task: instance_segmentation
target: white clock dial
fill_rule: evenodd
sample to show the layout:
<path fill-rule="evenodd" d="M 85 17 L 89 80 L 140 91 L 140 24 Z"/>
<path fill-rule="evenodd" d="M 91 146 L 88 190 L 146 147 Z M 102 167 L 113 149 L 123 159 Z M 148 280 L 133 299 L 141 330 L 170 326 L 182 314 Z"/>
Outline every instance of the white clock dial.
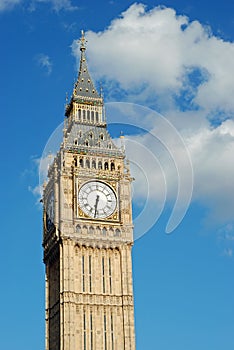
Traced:
<path fill-rule="evenodd" d="M 89 181 L 82 186 L 79 191 L 78 198 L 78 202 L 79 206 L 85 214 L 92 218 L 98 218 L 96 219 L 104 218 L 108 217 L 113 214 L 116 209 L 117 203 L 116 197 L 115 193 L 111 187 L 104 183 L 99 181 Z"/>

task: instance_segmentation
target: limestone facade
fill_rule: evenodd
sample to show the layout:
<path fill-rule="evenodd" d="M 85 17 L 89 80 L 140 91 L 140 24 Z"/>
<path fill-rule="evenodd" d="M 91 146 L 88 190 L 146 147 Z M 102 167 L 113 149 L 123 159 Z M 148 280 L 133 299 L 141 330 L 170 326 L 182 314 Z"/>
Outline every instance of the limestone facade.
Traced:
<path fill-rule="evenodd" d="M 105 114 L 102 96 L 98 94 L 89 75 L 85 55 L 85 40 L 83 35 L 81 41 L 81 56 L 80 69 L 71 100 L 67 106 L 63 142 L 48 172 L 48 180 L 44 187 L 44 230 L 43 237 L 44 259 L 46 271 L 46 350 L 135 350 L 134 313 L 132 275 L 132 264 L 131 251 L 133 243 L 133 232 L 131 198 L 131 177 L 128 165 L 126 163 L 124 151 L 115 146 L 106 128 Z M 103 194 L 103 201 L 99 200 L 102 194 L 98 189 L 99 184 L 106 184 L 115 198 L 116 203 L 111 215 L 105 214 L 105 208 L 111 200 L 108 194 Z M 94 191 L 95 200 L 92 204 L 84 202 L 82 207 L 79 195 L 81 186 L 96 182 L 98 186 L 88 189 L 87 195 L 90 201 L 89 191 Z M 84 205 L 90 210 L 90 215 L 84 211 Z"/>

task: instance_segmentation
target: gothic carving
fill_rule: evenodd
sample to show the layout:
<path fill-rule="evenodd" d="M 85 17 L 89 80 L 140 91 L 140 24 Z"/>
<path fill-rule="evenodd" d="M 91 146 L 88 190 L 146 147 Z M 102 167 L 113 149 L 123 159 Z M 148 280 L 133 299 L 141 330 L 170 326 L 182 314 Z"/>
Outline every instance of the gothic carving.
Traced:
<path fill-rule="evenodd" d="M 116 147 L 106 128 L 103 98 L 96 90 L 88 71 L 85 55 L 86 45 L 83 33 L 80 43 L 81 55 L 79 76 L 74 88 L 72 97 L 66 106 L 66 117 L 64 125 L 64 138 L 61 147 L 48 171 L 48 181 L 44 188 L 43 202 L 45 206 L 52 188 L 55 196 L 53 207 L 56 219 L 54 228 L 47 232 L 44 226 L 43 244 L 46 269 L 46 350 L 83 350 L 87 349 L 98 350 L 108 349 L 135 350 L 133 306 L 131 261 L 131 249 L 133 242 L 133 233 L 131 217 L 131 201 L 130 184 L 131 180 L 129 166 L 125 164 L 125 155 L 123 150 Z M 86 182 L 96 180 L 101 181 L 111 188 L 116 201 L 116 205 L 109 215 L 97 217 L 97 209 L 102 210 L 110 204 L 111 198 L 107 194 L 101 198 L 101 194 L 93 188 L 93 197 L 86 201 L 89 191 L 85 195 L 81 206 L 79 200 L 79 189 Z M 80 209 L 92 205 L 93 217 L 89 216 L 90 209 L 84 210 Z M 111 339 L 115 340 L 111 348 Z M 91 347 L 91 339 L 95 346 Z"/>

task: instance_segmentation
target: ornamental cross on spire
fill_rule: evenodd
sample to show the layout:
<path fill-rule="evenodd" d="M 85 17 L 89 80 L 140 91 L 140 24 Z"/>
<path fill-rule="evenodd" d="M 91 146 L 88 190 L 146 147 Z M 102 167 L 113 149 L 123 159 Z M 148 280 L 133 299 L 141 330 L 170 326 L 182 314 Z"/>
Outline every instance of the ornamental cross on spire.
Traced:
<path fill-rule="evenodd" d="M 85 37 L 84 31 L 82 29 L 81 32 L 81 37 L 78 41 L 78 42 L 80 45 L 80 50 L 82 51 L 86 49 L 86 45 L 87 41 Z"/>

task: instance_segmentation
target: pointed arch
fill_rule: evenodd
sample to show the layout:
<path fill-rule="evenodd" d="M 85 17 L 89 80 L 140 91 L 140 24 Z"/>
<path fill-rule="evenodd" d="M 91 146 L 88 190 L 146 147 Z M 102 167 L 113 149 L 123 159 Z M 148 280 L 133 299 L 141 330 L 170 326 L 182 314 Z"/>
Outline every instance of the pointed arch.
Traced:
<path fill-rule="evenodd" d="M 79 164 L 82 169 L 84 166 L 83 158 L 80 158 L 79 160 Z"/>
<path fill-rule="evenodd" d="M 88 159 L 86 159 L 86 168 L 90 168 L 90 160 Z"/>
<path fill-rule="evenodd" d="M 78 223 L 78 225 L 76 225 L 76 231 L 79 235 L 81 232 L 81 227 Z"/>

